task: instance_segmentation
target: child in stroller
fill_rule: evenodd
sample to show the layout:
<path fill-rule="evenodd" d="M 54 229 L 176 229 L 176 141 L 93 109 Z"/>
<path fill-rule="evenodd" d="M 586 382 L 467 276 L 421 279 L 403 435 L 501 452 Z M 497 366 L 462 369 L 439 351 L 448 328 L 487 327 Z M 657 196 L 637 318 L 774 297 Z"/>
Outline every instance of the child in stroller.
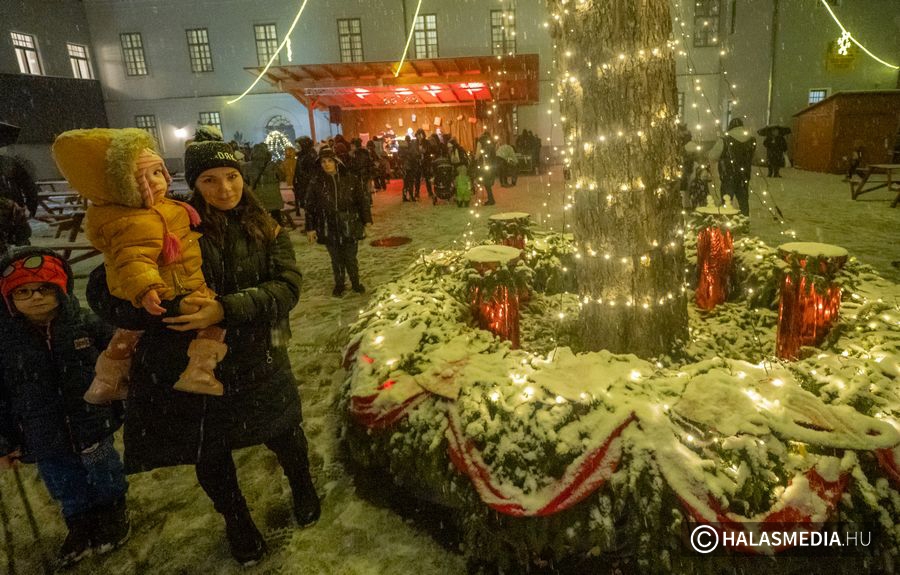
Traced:
<path fill-rule="evenodd" d="M 434 178 L 434 189 L 433 204 L 437 204 L 438 199 L 449 202 L 456 195 L 455 184 L 455 171 L 448 158 L 441 156 L 434 160 L 432 167 Z"/>

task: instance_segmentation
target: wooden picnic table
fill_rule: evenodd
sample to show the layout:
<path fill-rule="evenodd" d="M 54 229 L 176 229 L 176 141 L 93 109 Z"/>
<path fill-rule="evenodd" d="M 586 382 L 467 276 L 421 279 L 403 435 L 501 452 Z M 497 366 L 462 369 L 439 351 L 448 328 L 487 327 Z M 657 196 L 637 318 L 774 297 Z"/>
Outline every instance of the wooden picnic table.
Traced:
<path fill-rule="evenodd" d="M 862 194 L 877 190 L 883 188 L 890 190 L 897 188 L 897 195 L 891 204 L 892 208 L 897 207 L 900 202 L 900 164 L 870 164 L 866 169 L 862 170 L 863 174 L 862 180 L 858 182 L 850 181 L 851 191 L 851 197 L 854 201 Z M 874 175 L 879 176 L 884 175 L 884 179 L 878 177 L 874 180 L 870 181 L 870 177 Z"/>
<path fill-rule="evenodd" d="M 71 265 L 98 255 L 100 255 L 100 251 L 86 241 L 68 241 L 57 239 L 33 237 L 31 242 L 33 246 L 50 249 L 62 255 Z"/>

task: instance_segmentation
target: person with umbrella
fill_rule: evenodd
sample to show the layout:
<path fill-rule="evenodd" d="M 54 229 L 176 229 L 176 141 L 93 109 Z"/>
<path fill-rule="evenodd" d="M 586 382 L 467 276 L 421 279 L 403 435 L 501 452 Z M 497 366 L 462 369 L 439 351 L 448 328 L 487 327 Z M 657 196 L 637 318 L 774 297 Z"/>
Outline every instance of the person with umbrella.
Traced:
<path fill-rule="evenodd" d="M 768 177 L 780 178 L 779 170 L 785 165 L 784 157 L 787 150 L 787 144 L 785 136 L 790 133 L 790 129 L 780 126 L 769 126 L 758 131 L 757 134 L 766 136 L 763 144 L 766 149 L 768 173 Z"/>

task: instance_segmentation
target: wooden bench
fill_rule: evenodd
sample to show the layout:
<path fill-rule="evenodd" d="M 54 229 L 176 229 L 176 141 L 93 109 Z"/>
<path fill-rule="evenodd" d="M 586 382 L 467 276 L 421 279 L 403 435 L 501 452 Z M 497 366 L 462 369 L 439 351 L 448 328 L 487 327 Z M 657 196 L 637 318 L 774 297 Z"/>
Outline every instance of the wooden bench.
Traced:
<path fill-rule="evenodd" d="M 892 209 L 900 203 L 900 164 L 873 164 L 856 171 L 862 175 L 862 179 L 856 182 L 851 179 L 850 184 L 852 200 L 856 200 L 862 194 L 884 188 L 892 191 L 896 189 L 898 193 L 896 197 L 891 204 Z"/>
<path fill-rule="evenodd" d="M 101 254 L 101 252 L 85 241 L 81 241 L 71 242 L 46 238 L 32 238 L 32 246 L 53 250 L 66 259 L 71 264 L 75 264 Z"/>

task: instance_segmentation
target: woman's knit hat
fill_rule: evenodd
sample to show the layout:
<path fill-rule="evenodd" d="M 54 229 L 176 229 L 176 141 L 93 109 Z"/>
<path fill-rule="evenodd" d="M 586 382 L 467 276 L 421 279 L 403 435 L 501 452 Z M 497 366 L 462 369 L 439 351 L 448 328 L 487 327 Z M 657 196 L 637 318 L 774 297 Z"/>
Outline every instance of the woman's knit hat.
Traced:
<path fill-rule="evenodd" d="M 192 143 L 186 147 L 184 161 L 186 182 L 190 188 L 194 190 L 194 185 L 198 177 L 206 170 L 221 167 L 231 167 L 241 171 L 241 166 L 230 145 L 221 141 L 209 140 L 211 141 L 200 141 Z"/>

